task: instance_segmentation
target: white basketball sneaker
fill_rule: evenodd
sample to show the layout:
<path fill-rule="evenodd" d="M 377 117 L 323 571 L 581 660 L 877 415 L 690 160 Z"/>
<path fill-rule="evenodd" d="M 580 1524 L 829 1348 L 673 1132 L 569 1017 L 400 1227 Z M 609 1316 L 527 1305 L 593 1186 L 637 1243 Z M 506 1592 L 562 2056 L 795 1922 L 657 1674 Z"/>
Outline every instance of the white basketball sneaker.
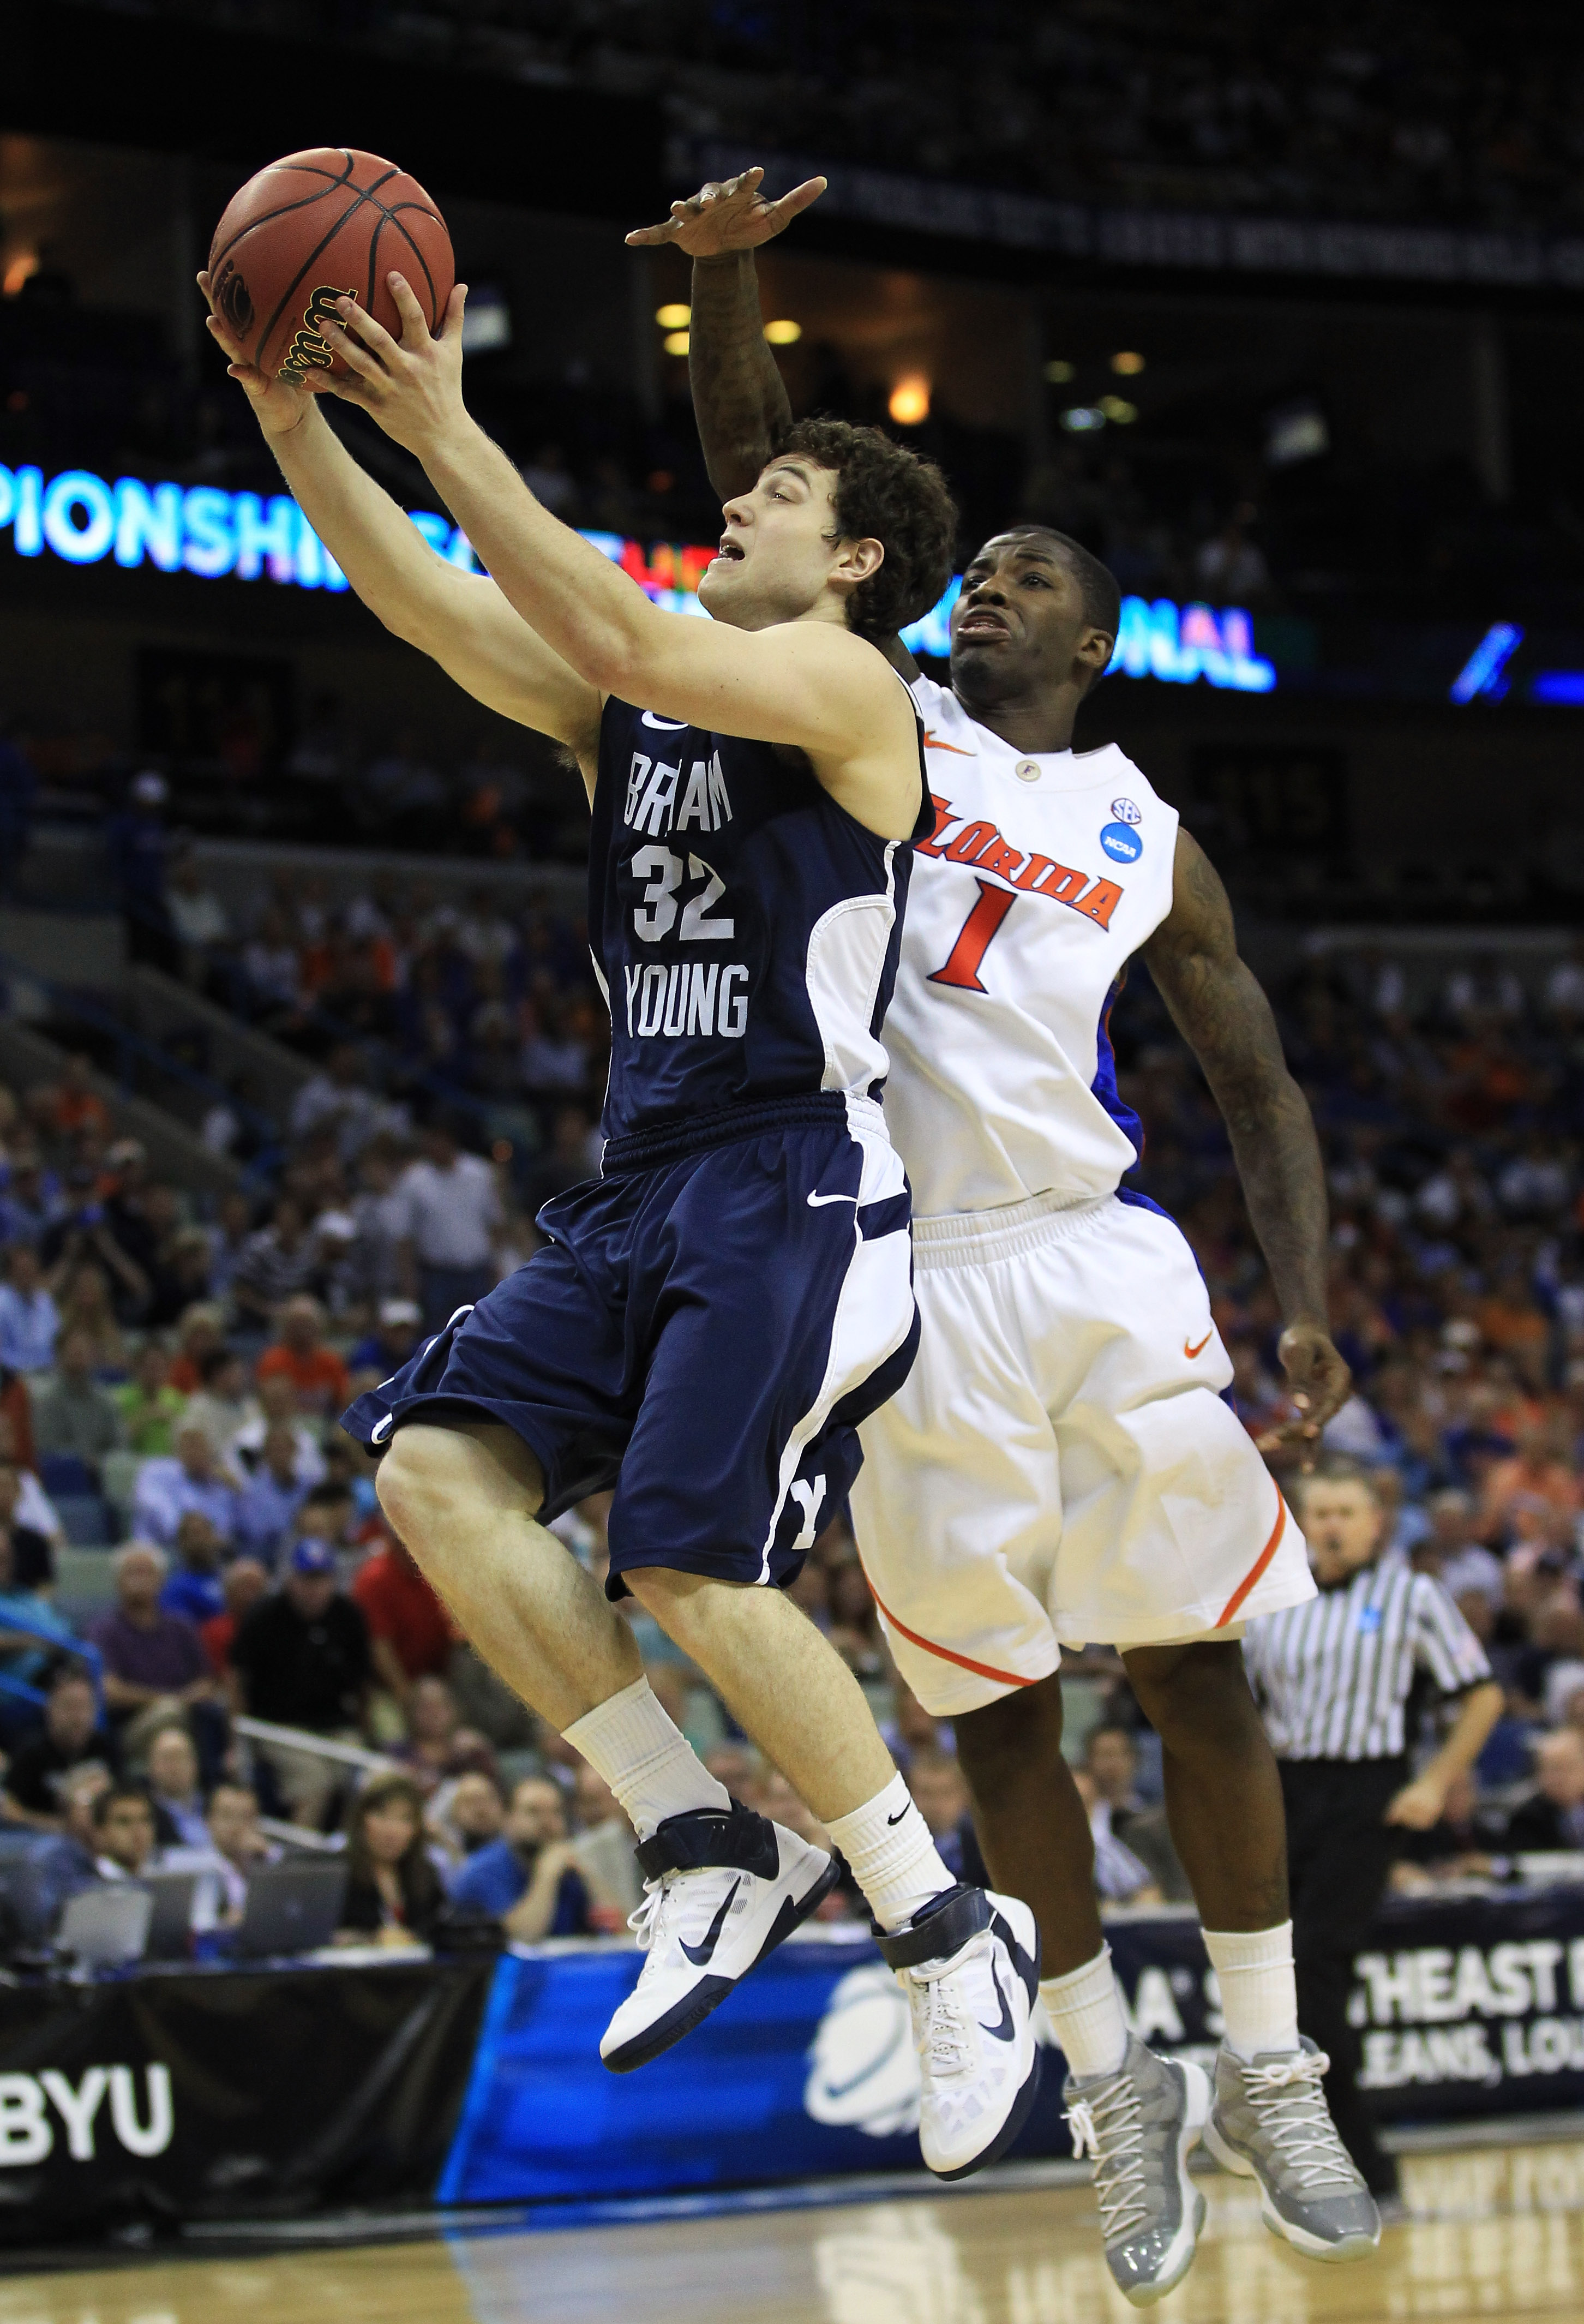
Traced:
<path fill-rule="evenodd" d="M 999 2159 L 1021 2129 L 1037 2090 L 1041 2061 L 1031 2023 L 1039 1978 L 1039 1938 L 1032 1912 L 1018 1900 L 959 1885 L 926 1906 L 903 1931 L 878 1937 L 879 1947 L 908 1997 L 921 2069 L 920 2144 L 926 2165 L 942 2180 L 960 2180 Z"/>
<path fill-rule="evenodd" d="M 644 1900 L 629 1922 L 648 1955 L 636 1987 L 614 2014 L 600 2043 L 602 2060 L 612 2072 L 631 2072 L 676 2044 L 725 1999 L 737 1982 L 807 1919 L 837 1882 L 840 1870 L 832 1856 L 734 1800 L 729 1811 L 700 1810 L 668 1819 L 634 1853 L 646 1879 Z"/>

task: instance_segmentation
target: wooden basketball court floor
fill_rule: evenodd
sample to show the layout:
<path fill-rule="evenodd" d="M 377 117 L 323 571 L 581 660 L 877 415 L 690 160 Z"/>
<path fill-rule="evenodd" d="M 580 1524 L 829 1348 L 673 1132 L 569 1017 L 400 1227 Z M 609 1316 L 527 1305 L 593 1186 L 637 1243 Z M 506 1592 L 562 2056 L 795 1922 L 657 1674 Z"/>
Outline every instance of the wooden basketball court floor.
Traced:
<path fill-rule="evenodd" d="M 194 2258 L 0 2280 L 0 2324 L 1116 2324 L 1134 2313 L 1110 2286 L 1095 2236 L 1092 2199 L 1086 2188 L 998 2189 L 833 2206 L 550 2232 L 456 2232 L 428 2242 L 225 2259 Z M 1375 2261 L 1341 2268 L 1303 2262 L 1266 2233 L 1244 2183 L 1216 2175 L 1203 2181 L 1211 2217 L 1191 2277 L 1153 2312 L 1165 2324 L 1391 2324 L 1399 2319 L 1579 2319 L 1584 2317 L 1584 2142 L 1413 2156 L 1404 2165 L 1410 2220 L 1389 2229 Z"/>

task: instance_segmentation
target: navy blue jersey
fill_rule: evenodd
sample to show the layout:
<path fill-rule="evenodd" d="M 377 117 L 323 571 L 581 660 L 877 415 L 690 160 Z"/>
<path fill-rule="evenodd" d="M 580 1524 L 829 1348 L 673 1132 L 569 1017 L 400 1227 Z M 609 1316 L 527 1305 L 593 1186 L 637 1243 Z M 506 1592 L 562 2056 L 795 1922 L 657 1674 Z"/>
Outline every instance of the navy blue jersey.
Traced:
<path fill-rule="evenodd" d="M 888 1068 L 879 1034 L 894 982 L 911 857 L 909 843 L 886 841 L 862 826 L 821 787 L 800 753 L 756 741 L 704 732 L 611 698 L 603 712 L 590 858 L 590 942 L 612 1015 L 612 1058 L 603 1128 L 610 1139 L 730 1106 L 822 1092 L 877 1095 Z M 933 827 L 919 728 L 920 814 L 914 837 Z"/>

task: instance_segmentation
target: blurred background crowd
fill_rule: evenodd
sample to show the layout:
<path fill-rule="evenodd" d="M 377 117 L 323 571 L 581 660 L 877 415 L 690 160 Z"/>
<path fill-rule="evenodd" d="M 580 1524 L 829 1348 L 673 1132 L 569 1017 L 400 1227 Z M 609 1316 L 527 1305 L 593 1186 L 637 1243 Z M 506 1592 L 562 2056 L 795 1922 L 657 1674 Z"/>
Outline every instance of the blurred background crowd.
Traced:
<path fill-rule="evenodd" d="M 968 17 L 935 0 L 859 0 L 836 21 L 784 0 L 722 5 L 718 0 L 585 0 L 573 11 L 536 0 L 420 0 L 396 12 L 359 1 L 159 0 L 148 12 L 369 45 L 413 60 L 664 100 L 674 127 L 695 134 L 727 130 L 776 146 L 982 184 L 1086 198 L 1233 210 L 1285 209 L 1340 217 L 1563 222 L 1579 220 L 1577 65 L 1559 9 L 1529 0 L 1503 20 L 1414 3 L 1378 14 L 1332 0 L 1292 17 L 1239 0 L 1208 23 L 1156 0 L 1083 0 L 1031 16 L 1011 0 L 990 0 Z"/>

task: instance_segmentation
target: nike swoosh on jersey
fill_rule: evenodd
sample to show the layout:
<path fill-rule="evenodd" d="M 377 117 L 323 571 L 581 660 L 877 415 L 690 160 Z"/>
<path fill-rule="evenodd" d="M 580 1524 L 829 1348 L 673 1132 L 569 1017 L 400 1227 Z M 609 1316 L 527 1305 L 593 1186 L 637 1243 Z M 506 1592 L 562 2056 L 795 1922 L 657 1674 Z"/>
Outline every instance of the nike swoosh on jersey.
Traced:
<path fill-rule="evenodd" d="M 1213 1330 L 1206 1333 L 1203 1339 L 1196 1345 L 1191 1345 L 1185 1339 L 1183 1351 L 1186 1357 L 1193 1360 L 1202 1353 L 1213 1335 Z"/>
<path fill-rule="evenodd" d="M 981 2029 L 991 2037 L 1004 2043 L 1015 2039 L 1014 2022 L 1008 2000 L 995 1968 L 992 1963 L 992 1979 L 1000 2006 L 1000 2020 L 996 2025 L 988 2025 L 979 2020 Z"/>
<path fill-rule="evenodd" d="M 393 1425 L 394 1415 L 389 1414 L 375 1425 L 371 1431 L 371 1443 L 379 1443 Z"/>
<path fill-rule="evenodd" d="M 705 1967 L 711 1960 L 716 1949 L 727 1914 L 741 1884 L 740 1879 L 735 1881 L 720 1906 L 701 1942 L 695 1946 L 682 1941 L 681 1950 L 695 1966 Z"/>
<path fill-rule="evenodd" d="M 838 1203 L 852 1203 L 856 1205 L 860 1197 L 855 1194 L 822 1194 L 811 1192 L 807 1198 L 808 1207 L 817 1207 Z"/>
<path fill-rule="evenodd" d="M 925 736 L 925 748 L 947 752 L 958 755 L 977 757 L 977 752 L 965 749 L 937 738 L 932 732 L 926 729 Z"/>
<path fill-rule="evenodd" d="M 640 713 L 640 724 L 658 731 L 688 731 L 689 721 L 668 721 L 661 718 L 647 709 Z"/>

